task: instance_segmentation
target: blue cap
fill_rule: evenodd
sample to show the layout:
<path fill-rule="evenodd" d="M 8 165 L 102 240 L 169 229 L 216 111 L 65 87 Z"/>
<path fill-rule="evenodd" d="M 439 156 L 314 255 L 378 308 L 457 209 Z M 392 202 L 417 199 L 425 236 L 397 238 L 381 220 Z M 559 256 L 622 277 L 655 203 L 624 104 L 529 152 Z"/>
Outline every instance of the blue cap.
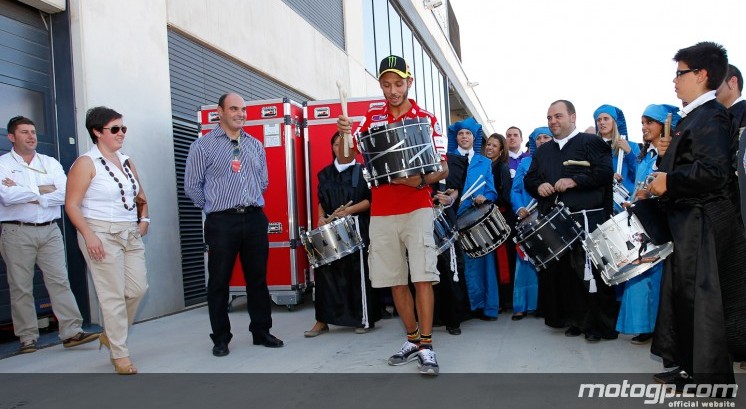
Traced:
<path fill-rule="evenodd" d="M 480 152 L 483 136 L 482 126 L 472 117 L 466 119 L 452 124 L 448 128 L 448 152 L 455 152 L 458 146 L 457 139 L 458 132 L 462 129 L 467 129 L 471 131 L 474 136 L 474 143 L 473 148 L 476 153 Z"/>
<path fill-rule="evenodd" d="M 551 131 L 548 127 L 539 127 L 534 129 L 534 130 L 529 136 L 529 142 L 528 140 L 530 154 L 533 155 L 537 148 L 536 143 L 536 139 L 539 134 L 545 134 L 550 137 L 554 137 Z"/>
<path fill-rule="evenodd" d="M 609 115 L 613 118 L 616 123 L 619 133 L 624 136 L 625 139 L 628 139 L 628 136 L 626 122 L 624 115 L 621 109 L 608 104 L 604 104 L 599 107 L 593 114 L 597 134 L 598 132 L 598 128 L 597 121 L 599 116 L 604 113 Z"/>
<path fill-rule="evenodd" d="M 642 115 L 660 123 L 664 125 L 668 114 L 671 113 L 672 115 L 672 121 L 671 126 L 674 128 L 681 118 L 679 114 L 678 115 L 679 108 L 675 106 L 666 104 L 652 104 L 646 107 Z"/>

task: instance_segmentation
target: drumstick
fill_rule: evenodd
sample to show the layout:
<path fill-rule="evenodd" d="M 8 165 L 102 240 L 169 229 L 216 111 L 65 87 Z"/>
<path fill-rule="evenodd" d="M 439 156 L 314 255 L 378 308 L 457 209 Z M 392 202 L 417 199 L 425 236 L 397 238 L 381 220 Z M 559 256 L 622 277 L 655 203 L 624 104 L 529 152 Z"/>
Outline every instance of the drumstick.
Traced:
<path fill-rule="evenodd" d="M 664 125 L 664 138 L 668 138 L 670 135 L 672 120 L 672 114 L 668 112 Z"/>
<path fill-rule="evenodd" d="M 621 175 L 622 171 L 622 167 L 624 158 L 624 152 L 620 147 L 619 149 L 618 156 L 617 169 L 616 167 L 617 174 Z"/>
<path fill-rule="evenodd" d="M 480 184 L 475 187 L 469 192 L 468 193 L 463 195 L 461 199 L 462 203 L 463 202 L 476 192 L 479 189 L 486 184 L 486 181 L 482 181 Z"/>
<path fill-rule="evenodd" d="M 338 80 L 336 83 L 339 92 L 342 115 L 348 119 L 347 101 L 347 97 L 346 92 L 347 91 L 343 90 L 341 81 Z M 350 154 L 350 148 L 352 145 L 351 135 L 348 132 L 342 135 L 344 143 L 344 156 L 349 158 Z"/>
<path fill-rule="evenodd" d="M 564 161 L 563 164 L 565 166 L 570 166 L 572 165 L 589 167 L 591 166 L 590 162 L 586 161 L 566 160 L 568 161 Z"/>
<path fill-rule="evenodd" d="M 463 196 L 461 197 L 466 197 L 470 196 L 473 192 L 473 190 L 475 190 L 482 186 L 483 185 L 481 185 L 475 189 L 475 187 L 479 181 L 484 177 L 480 174 L 479 176 L 470 187 L 463 192 Z"/>
<path fill-rule="evenodd" d="M 344 209 L 352 204 L 353 203 L 352 199 L 345 204 L 338 207 L 333 213 L 335 213 L 339 211 Z M 331 215 L 326 215 L 324 222 L 325 224 L 337 218 L 338 217 Z"/>

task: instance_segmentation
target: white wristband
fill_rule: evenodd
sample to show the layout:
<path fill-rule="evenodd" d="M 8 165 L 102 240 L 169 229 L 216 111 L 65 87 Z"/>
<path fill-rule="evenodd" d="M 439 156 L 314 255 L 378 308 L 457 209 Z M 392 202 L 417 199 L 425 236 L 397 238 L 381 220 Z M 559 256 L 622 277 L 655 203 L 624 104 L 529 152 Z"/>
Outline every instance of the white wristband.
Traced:
<path fill-rule="evenodd" d="M 144 217 L 145 218 L 141 218 L 140 217 L 139 222 L 146 222 L 150 224 L 151 220 L 150 218 Z"/>

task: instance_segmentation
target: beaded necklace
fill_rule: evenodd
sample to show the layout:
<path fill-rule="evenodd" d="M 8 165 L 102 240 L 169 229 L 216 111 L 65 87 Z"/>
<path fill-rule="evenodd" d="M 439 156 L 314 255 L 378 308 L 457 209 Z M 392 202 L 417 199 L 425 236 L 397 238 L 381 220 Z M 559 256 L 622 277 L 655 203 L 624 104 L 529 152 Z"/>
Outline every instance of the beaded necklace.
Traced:
<path fill-rule="evenodd" d="M 108 173 L 118 185 L 120 192 L 123 205 L 126 210 L 131 211 L 136 208 L 136 204 L 133 199 L 133 202 L 131 206 L 127 204 L 123 185 L 111 170 L 104 159 L 105 158 L 99 158 L 101 162 L 105 169 Z M 128 166 L 125 163 L 123 166 L 124 172 L 129 179 L 132 184 L 133 198 L 136 197 L 137 195 L 137 187 L 133 176 Z"/>

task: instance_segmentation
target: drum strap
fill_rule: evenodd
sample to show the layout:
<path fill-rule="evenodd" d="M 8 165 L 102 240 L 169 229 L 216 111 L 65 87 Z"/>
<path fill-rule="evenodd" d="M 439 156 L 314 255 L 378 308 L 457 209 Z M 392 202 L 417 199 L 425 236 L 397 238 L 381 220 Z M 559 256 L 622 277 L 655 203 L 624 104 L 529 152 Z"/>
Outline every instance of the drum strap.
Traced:
<path fill-rule="evenodd" d="M 361 324 L 366 328 L 370 327 L 369 323 L 367 305 L 367 298 L 366 283 L 364 265 L 365 261 L 364 246 L 360 246 L 359 252 L 360 256 L 360 286 L 361 284 L 362 317 Z M 356 231 L 360 233 L 360 227 L 359 223 L 358 216 L 353 216 L 356 226 Z M 356 165 L 356 171 L 359 166 L 360 165 Z M 357 177 L 352 180 L 356 181 Z"/>
<path fill-rule="evenodd" d="M 361 169 L 361 165 L 359 164 L 355 164 L 353 169 L 352 176 L 352 185 L 353 189 L 357 188 L 359 178 Z"/>
<path fill-rule="evenodd" d="M 457 264 L 455 245 L 455 244 L 450 246 L 450 266 L 451 270 L 453 273 L 453 277 L 452 281 L 455 282 L 459 282 Z"/>
<path fill-rule="evenodd" d="M 584 281 L 588 281 L 589 293 L 597 293 L 597 285 L 592 273 L 592 269 L 590 256 L 587 250 L 585 253 L 584 277 Z M 590 237 L 590 228 L 587 216 L 589 212 L 601 211 L 604 209 L 591 209 L 585 210 L 586 209 L 576 212 L 571 212 L 571 214 L 575 214 L 582 213 L 584 222 L 585 237 Z"/>

